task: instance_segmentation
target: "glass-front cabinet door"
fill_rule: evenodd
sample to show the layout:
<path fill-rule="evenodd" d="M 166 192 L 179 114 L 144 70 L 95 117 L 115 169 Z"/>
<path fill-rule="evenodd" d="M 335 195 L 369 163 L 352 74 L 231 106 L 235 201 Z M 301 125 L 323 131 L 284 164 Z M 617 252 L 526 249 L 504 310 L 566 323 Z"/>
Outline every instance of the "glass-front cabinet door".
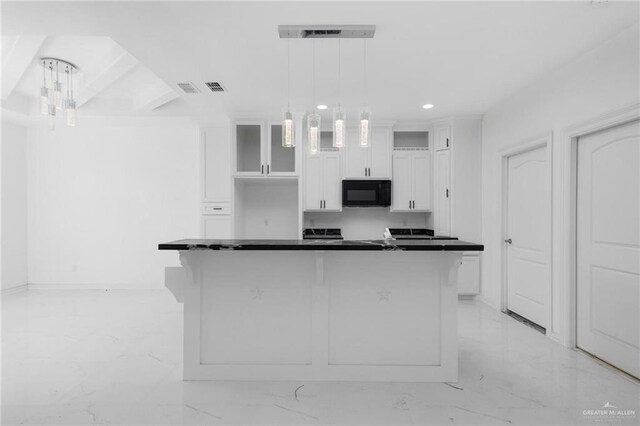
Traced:
<path fill-rule="evenodd" d="M 257 122 L 255 123 L 235 123 L 235 143 L 236 149 L 235 156 L 236 176 L 242 176 L 279 177 L 296 175 L 296 147 L 282 147 L 282 123 L 271 123 Z M 301 144 L 301 135 L 297 135 L 297 144 Z"/>
<path fill-rule="evenodd" d="M 236 173 L 239 175 L 263 175 L 265 172 L 265 168 L 262 144 L 262 125 L 259 123 L 250 123 L 246 124 L 236 124 L 235 130 L 236 144 Z"/>
<path fill-rule="evenodd" d="M 282 124 L 269 123 L 268 127 L 269 137 L 269 145 L 267 167 L 267 174 L 270 176 L 283 176 L 294 175 L 296 171 L 295 165 L 296 161 L 296 147 L 283 147 L 282 142 Z M 301 135 L 297 135 L 297 144 L 301 144 Z"/>

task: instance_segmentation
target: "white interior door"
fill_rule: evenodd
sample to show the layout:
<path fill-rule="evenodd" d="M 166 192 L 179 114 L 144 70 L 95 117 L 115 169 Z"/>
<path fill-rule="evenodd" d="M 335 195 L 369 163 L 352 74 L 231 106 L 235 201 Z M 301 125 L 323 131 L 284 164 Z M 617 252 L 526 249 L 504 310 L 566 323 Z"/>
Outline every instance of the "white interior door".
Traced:
<path fill-rule="evenodd" d="M 577 346 L 635 376 L 640 377 L 640 182 L 640 122 L 636 122 L 579 138 L 578 145 L 577 224 Z"/>
<path fill-rule="evenodd" d="M 430 152 L 415 152 L 413 155 L 413 169 L 414 205 L 414 209 L 419 210 L 431 210 L 431 169 Z"/>
<path fill-rule="evenodd" d="M 512 156 L 508 158 L 507 230 L 506 238 L 507 252 L 507 309 L 545 328 L 547 324 L 550 287 L 549 263 L 550 213 L 550 191 L 547 155 L 546 146 Z"/>
<path fill-rule="evenodd" d="M 436 151 L 436 171 L 435 175 L 436 179 L 435 186 L 436 207 L 435 226 L 435 231 L 436 235 L 451 236 L 451 221 L 450 174 L 450 150 L 446 150 Z"/>

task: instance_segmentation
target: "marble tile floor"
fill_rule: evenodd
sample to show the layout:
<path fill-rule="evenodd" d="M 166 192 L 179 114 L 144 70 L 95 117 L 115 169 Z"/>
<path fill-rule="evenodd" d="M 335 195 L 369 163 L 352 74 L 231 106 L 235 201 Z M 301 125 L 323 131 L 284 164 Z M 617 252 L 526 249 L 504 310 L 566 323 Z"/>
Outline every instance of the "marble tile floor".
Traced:
<path fill-rule="evenodd" d="M 166 290 L 119 290 L 113 291 L 32 290 L 2 298 L 2 424 L 63 424 L 67 425 L 110 424 L 128 425 L 209 424 L 389 424 L 398 425 L 421 424 L 524 424 L 533 425 L 596 424 L 640 424 L 640 384 L 580 352 L 566 349 L 519 322 L 477 301 L 459 301 L 460 381 L 452 384 L 427 383 L 261 382 L 181 382 L 182 308 Z M 611 417 L 597 418 L 583 414 L 584 410 L 600 409 L 607 402 L 621 409 L 635 410 L 636 417 L 615 418 Z"/>

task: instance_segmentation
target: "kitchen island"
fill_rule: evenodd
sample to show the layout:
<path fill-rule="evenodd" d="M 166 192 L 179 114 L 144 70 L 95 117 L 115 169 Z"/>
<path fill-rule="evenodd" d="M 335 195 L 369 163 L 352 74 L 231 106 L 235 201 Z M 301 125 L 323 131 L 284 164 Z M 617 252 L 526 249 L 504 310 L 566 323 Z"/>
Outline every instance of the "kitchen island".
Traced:
<path fill-rule="evenodd" d="M 166 267 L 166 285 L 184 306 L 184 380 L 305 380 L 390 381 L 458 381 L 457 308 L 457 271 L 464 251 L 482 251 L 484 246 L 457 240 L 359 241 L 325 240 L 181 240 L 159 245 L 159 250 L 178 250 L 182 267 Z"/>

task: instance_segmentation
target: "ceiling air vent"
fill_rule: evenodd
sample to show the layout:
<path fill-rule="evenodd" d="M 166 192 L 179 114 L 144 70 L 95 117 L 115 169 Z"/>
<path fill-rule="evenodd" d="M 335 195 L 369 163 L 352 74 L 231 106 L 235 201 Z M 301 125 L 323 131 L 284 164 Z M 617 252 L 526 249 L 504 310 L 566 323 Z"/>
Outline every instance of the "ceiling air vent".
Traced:
<path fill-rule="evenodd" d="M 222 85 L 218 82 L 205 82 L 205 85 L 213 92 L 224 92 L 225 90 Z"/>
<path fill-rule="evenodd" d="M 177 84 L 180 89 L 182 89 L 183 92 L 187 94 L 196 94 L 200 92 L 196 86 L 191 82 L 178 82 Z"/>

